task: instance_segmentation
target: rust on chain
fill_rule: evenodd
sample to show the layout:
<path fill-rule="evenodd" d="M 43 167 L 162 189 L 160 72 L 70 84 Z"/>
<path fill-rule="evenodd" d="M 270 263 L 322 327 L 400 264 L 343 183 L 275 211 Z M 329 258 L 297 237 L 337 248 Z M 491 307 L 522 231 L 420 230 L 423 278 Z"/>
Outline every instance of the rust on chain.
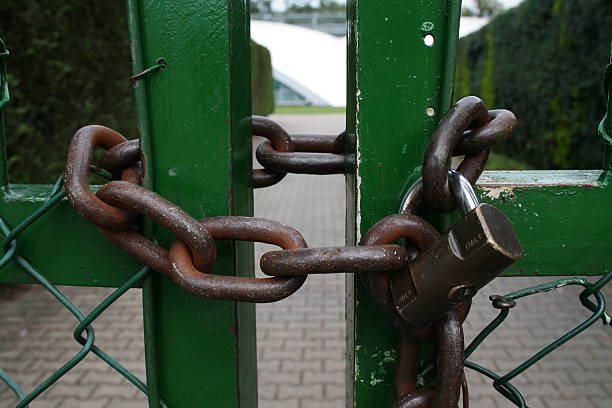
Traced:
<path fill-rule="evenodd" d="M 413 245 L 418 252 L 428 251 L 439 237 L 439 233 L 428 223 L 420 217 L 412 214 L 396 214 L 385 217 L 378 222 L 365 234 L 361 244 L 365 246 L 376 245 L 387 245 L 400 238 L 405 238 L 407 242 Z M 415 339 L 423 340 L 432 339 L 435 335 L 433 326 L 418 328 L 410 326 L 399 314 L 392 296 L 389 283 L 391 278 L 384 272 L 371 272 L 367 273 L 360 273 L 361 278 L 370 293 L 390 319 L 394 326 L 401 331 L 408 330 Z M 457 306 L 455 311 L 461 323 L 465 320 L 471 307 L 471 300 Z M 408 249 L 409 260 L 412 255 Z"/>
<path fill-rule="evenodd" d="M 294 146 L 295 152 L 332 153 L 341 154 L 345 152 L 345 144 L 344 140 L 345 136 L 345 132 L 343 132 L 338 135 L 306 134 L 289 134 Z"/>
<path fill-rule="evenodd" d="M 420 217 L 413 215 L 407 215 L 395 214 L 386 217 L 377 222 L 365 235 L 361 243 L 362 246 L 383 245 L 390 244 L 397 239 L 404 238 L 412 242 L 422 251 L 427 250 L 435 241 L 439 236 L 436 230 L 428 223 Z M 371 272 L 369 273 L 361 273 L 360 276 L 366 287 L 377 302 L 389 317 L 394 325 L 401 330 L 406 329 L 407 323 L 402 319 L 397 310 L 391 294 L 389 283 L 389 278 L 385 272 Z"/>
<path fill-rule="evenodd" d="M 462 380 L 461 378 L 462 383 L 461 387 L 462 403 L 463 408 L 469 408 L 469 391 L 468 386 L 467 379 L 465 375 L 465 367 L 462 373 Z"/>
<path fill-rule="evenodd" d="M 466 130 L 453 151 L 453 156 L 477 153 L 484 149 L 489 148 L 507 139 L 515 130 L 517 123 L 517 119 L 514 113 L 508 110 L 502 109 L 488 110 L 489 122 L 480 127 Z"/>
<path fill-rule="evenodd" d="M 109 241 L 127 253 L 141 261 L 155 270 L 167 276 L 171 276 L 170 264 L 168 251 L 164 248 L 155 243 L 138 232 L 133 230 L 119 231 L 113 231 L 100 228 L 100 230 Z"/>
<path fill-rule="evenodd" d="M 393 406 L 393 408 L 430 408 L 433 397 L 435 390 L 427 388 L 423 388 L 405 396 L 396 402 Z"/>
<path fill-rule="evenodd" d="M 100 158 L 99 163 L 100 167 L 109 171 L 115 179 L 119 179 L 122 171 L 127 167 L 139 161 L 140 159 L 140 143 L 139 139 L 133 139 L 117 145 L 107 150 L 104 155 Z"/>
<path fill-rule="evenodd" d="M 253 135 L 264 137 L 268 139 L 276 151 L 283 152 L 294 152 L 294 147 L 290 137 L 282 127 L 274 121 L 268 118 L 254 115 L 252 118 L 252 131 Z M 267 187 L 276 184 L 286 176 L 286 172 L 278 172 L 261 169 L 257 169 L 253 171 L 253 188 L 258 188 Z"/>
<path fill-rule="evenodd" d="M 455 312 L 451 311 L 433 325 L 438 339 L 438 349 L 436 371 L 436 380 L 435 389 L 424 388 L 416 389 L 416 370 L 419 354 L 419 343 L 406 331 L 400 331 L 398 352 L 396 363 L 396 373 L 395 384 L 396 402 L 393 408 L 456 408 L 464 377 L 463 373 L 464 367 L 464 339 L 461 324 Z"/>
<path fill-rule="evenodd" d="M 203 273 L 194 266 L 189 249 L 183 242 L 177 239 L 172 243 L 169 254 L 171 267 L 171 275 L 181 288 L 194 295 L 211 299 L 220 299 L 249 302 L 261 303 L 278 301 L 290 295 L 299 289 L 306 280 L 307 276 L 262 278 L 256 278 L 235 276 L 213 275 Z M 308 247 L 305 240 L 297 230 L 283 224 L 268 219 L 234 216 L 223 216 L 203 219 L 199 221 L 212 235 L 215 239 L 224 240 L 237 240 L 261 242 L 277 245 L 284 249 L 289 250 Z"/>
<path fill-rule="evenodd" d="M 482 100 L 473 96 L 469 96 L 462 99 L 455 104 L 444 117 L 436 129 L 431 139 L 425 154 L 423 169 L 423 181 L 426 203 L 437 211 L 442 212 L 450 212 L 456 207 L 452 197 L 447 176 L 454 155 L 465 153 L 465 157 L 457 170 L 462 174 L 474 185 L 485 167 L 489 152 L 489 148 L 494 144 L 508 137 L 515 127 L 516 119 L 512 113 L 507 111 L 488 111 L 486 106 Z"/>
<path fill-rule="evenodd" d="M 408 394 L 413 393 L 417 390 L 417 378 L 419 362 L 419 343 L 411 335 L 408 330 L 400 330 L 398 336 L 394 380 L 395 400 L 398 401 L 404 396 Z"/>
<path fill-rule="evenodd" d="M 440 122 L 433 134 L 426 151 L 423 167 L 423 175 L 424 197 L 428 205 L 440 212 L 451 212 L 455 207 L 448 181 L 447 174 L 450 169 L 454 150 L 464 132 L 468 129 L 482 127 L 488 123 L 489 117 L 487 107 L 481 99 L 469 95 L 457 102 L 448 112 Z M 473 168 L 478 170 L 468 170 L 468 174 L 473 176 L 476 172 L 478 177 L 485 166 L 488 155 L 488 150 L 483 150 L 479 153 L 466 155 L 458 170 L 463 174 L 466 169 Z M 477 180 L 472 177 L 467 178 L 472 184 Z"/>
<path fill-rule="evenodd" d="M 111 181 L 103 186 L 95 195 L 99 198 L 109 204 L 131 209 L 153 220 L 176 235 L 186 246 L 196 266 L 205 273 L 211 271 L 216 258 L 216 251 L 213 239 L 205 227 L 178 206 L 162 197 L 158 194 L 135 184 L 123 181 Z M 136 242 L 141 250 L 133 249 L 127 251 L 148 263 L 147 258 L 162 253 L 158 250 L 152 255 L 143 250 L 148 250 L 155 244 L 151 243 L 148 247 L 142 245 L 142 239 Z M 121 241 L 121 237 L 115 237 L 112 241 Z M 112 235 L 113 231 L 107 231 L 105 235 Z"/>
<path fill-rule="evenodd" d="M 94 147 L 98 146 L 108 149 L 125 142 L 127 139 L 115 131 L 106 127 L 94 125 L 81 128 L 77 131 L 71 140 L 69 148 L 64 181 L 64 187 L 69 201 L 77 213 L 97 226 L 111 230 L 123 230 L 128 229 L 133 217 L 129 212 L 106 203 L 97 198 L 92 191 L 88 181 L 90 161 Z M 124 169 L 121 175 L 122 179 L 131 182 L 138 182 L 138 170 L 136 166 L 131 166 Z"/>
<path fill-rule="evenodd" d="M 412 215 L 416 214 L 423 200 L 423 184 L 421 178 L 413 184 L 407 192 L 402 202 L 400 210 L 400 214 L 407 215 Z M 467 317 L 471 307 L 472 299 L 468 299 L 463 303 L 459 304 L 454 310 L 458 317 L 460 322 L 463 323 Z M 412 335 L 419 339 L 427 339 L 434 336 L 433 327 L 418 328 L 411 328 Z M 408 240 L 403 244 L 412 260 L 419 253 L 419 248 Z"/>
<path fill-rule="evenodd" d="M 400 270 L 406 263 L 408 259 L 405 249 L 397 245 L 381 245 L 383 246 L 354 247 L 356 246 L 311 248 L 281 251 L 271 251 L 264 254 L 260 261 L 261 270 L 266 274 L 272 276 L 296 276 L 312 274 L 353 273 Z"/>
<path fill-rule="evenodd" d="M 437 371 L 436 378 L 436 391 L 432 403 L 432 408 L 456 408 L 461 388 L 464 365 L 464 338 L 461 323 L 453 310 L 442 317 L 435 325 L 438 339 Z"/>
<path fill-rule="evenodd" d="M 343 154 L 344 150 L 344 132 L 337 136 L 324 135 L 296 134 L 289 135 L 294 145 L 294 152 L 287 152 L 277 151 L 269 141 L 262 142 L 258 147 L 256 151 L 256 155 L 257 159 L 262 166 L 267 169 L 279 172 L 287 172 L 301 174 L 341 174 L 345 173 L 346 163 L 346 156 Z"/>

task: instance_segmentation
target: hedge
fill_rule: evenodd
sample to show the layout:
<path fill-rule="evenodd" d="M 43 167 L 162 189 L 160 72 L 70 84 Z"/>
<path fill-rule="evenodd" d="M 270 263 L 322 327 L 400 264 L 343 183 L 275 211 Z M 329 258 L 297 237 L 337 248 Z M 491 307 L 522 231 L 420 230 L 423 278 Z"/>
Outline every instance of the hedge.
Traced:
<path fill-rule="evenodd" d="M 9 162 L 9 180 L 13 183 L 49 183 L 54 181 L 63 169 L 69 139 L 79 127 L 89 124 L 102 124 L 118 130 L 128 138 L 137 137 L 133 91 L 128 79 L 132 73 L 125 7 L 125 1 L 63 0 L 1 0 L 0 5 L 0 34 L 11 54 L 7 60 L 7 66 L 11 100 L 5 108 L 5 121 Z M 264 115 L 270 112 L 269 94 L 273 92 L 271 78 L 266 82 L 266 75 L 271 75 L 271 67 L 253 69 L 256 94 L 265 93 L 267 98 L 255 97 L 254 111 Z M 257 64 L 271 64 L 262 47 L 256 46 L 253 60 Z M 266 104 L 261 106 L 259 100 L 265 100 Z"/>
<path fill-rule="evenodd" d="M 515 112 L 519 120 L 518 129 L 512 138 L 494 149 L 497 151 L 541 169 L 554 169 L 567 168 L 582 169 L 602 167 L 603 148 L 595 130 L 604 113 L 604 97 L 601 83 L 603 70 L 610 59 L 610 46 L 612 39 L 612 0 L 527 0 L 519 6 L 496 17 L 484 28 L 460 41 L 457 62 L 456 99 L 471 94 L 481 96 L 490 108 L 506 108 Z"/>
<path fill-rule="evenodd" d="M 251 41 L 251 77 L 252 99 L 252 113 L 258 115 L 266 115 L 274 111 L 274 86 L 271 62 L 271 56 L 269 50 L 260 44 Z"/>

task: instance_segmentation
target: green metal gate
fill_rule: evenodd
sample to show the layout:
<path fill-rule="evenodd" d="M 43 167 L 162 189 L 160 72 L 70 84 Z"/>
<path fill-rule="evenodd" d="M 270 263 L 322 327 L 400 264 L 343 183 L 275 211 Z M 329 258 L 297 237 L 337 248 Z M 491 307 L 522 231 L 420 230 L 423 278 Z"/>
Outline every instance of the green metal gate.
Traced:
<path fill-rule="evenodd" d="M 2 134 L 0 167 L 2 232 L 5 236 L 0 282 L 43 284 L 80 321 L 74 336 L 84 349 L 28 397 L 0 370 L 0 375 L 20 396 L 23 407 L 91 351 L 112 365 L 149 395 L 149 407 L 156 407 L 161 400 L 170 407 L 223 406 L 257 406 L 254 304 L 199 299 L 184 292 L 168 278 L 152 271 L 113 246 L 98 231 L 76 214 L 64 197 L 61 185 L 8 185 L 6 151 Z M 241 0 L 168 0 L 164 1 L 127 0 L 134 73 L 148 72 L 134 81 L 144 169 L 143 186 L 172 201 L 196 218 L 229 215 L 253 216 L 249 28 L 248 2 Z M 423 156 L 429 138 L 452 101 L 461 0 L 432 0 L 377 2 L 352 0 L 348 1 L 347 172 L 347 245 L 355 245 L 376 221 L 397 211 L 405 191 L 421 175 Z M 603 170 L 586 171 L 485 172 L 479 183 L 479 197 L 501 209 L 512 221 L 527 253 L 505 276 L 564 275 L 600 275 L 612 271 L 612 241 L 606 238 L 612 224 L 607 208 L 612 202 L 608 179 L 612 167 L 609 119 L 600 129 L 607 151 Z M 384 356 L 377 352 L 395 350 L 397 334 L 359 280 L 347 274 L 347 407 L 392 406 L 392 372 L 382 372 L 374 383 L 369 377 Z M 142 286 L 148 388 L 95 346 L 91 323 L 111 302 L 132 286 Z M 218 241 L 215 275 L 253 276 L 253 243 Z M 103 286 L 120 288 L 89 316 L 84 316 L 53 285 Z M 144 233 L 169 247 L 173 234 L 145 220 Z M 3 65 L 7 51 L 0 49 L 0 109 L 9 97 Z M 446 227 L 454 218 L 445 216 L 436 221 Z"/>

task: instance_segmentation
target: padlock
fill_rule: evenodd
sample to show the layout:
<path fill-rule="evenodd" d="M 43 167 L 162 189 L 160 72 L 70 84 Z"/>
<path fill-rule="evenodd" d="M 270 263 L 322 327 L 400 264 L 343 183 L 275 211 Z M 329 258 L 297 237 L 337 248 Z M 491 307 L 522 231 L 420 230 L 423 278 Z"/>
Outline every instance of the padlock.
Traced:
<path fill-rule="evenodd" d="M 446 313 L 475 295 L 477 291 L 510 266 L 523 257 L 524 253 L 519 240 L 509 220 L 501 211 L 486 203 L 480 204 L 469 181 L 458 172 L 452 171 L 452 186 L 453 194 L 461 209 L 463 216 L 448 232 L 437 240 L 429 250 L 419 255 L 405 266 L 389 283 L 396 308 L 403 319 L 416 328 L 425 327 L 437 320 Z"/>

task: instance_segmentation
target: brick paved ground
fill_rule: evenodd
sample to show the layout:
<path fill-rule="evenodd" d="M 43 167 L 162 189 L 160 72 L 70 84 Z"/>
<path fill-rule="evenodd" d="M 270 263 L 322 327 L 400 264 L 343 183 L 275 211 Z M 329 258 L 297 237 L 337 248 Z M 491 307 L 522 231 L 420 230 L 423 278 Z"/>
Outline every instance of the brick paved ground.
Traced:
<path fill-rule="evenodd" d="M 259 398 L 261 408 L 323 407 L 343 407 L 344 387 L 344 279 L 340 276 L 311 277 L 296 295 L 279 303 L 257 306 L 258 328 Z M 0 304 L 0 365 L 29 391 L 80 349 L 72 337 L 75 319 L 42 289 L 33 289 L 18 299 Z M 565 345 L 514 381 L 526 397 L 531 408 L 594 407 L 612 407 L 612 355 L 607 351 L 612 345 L 612 330 L 598 323 L 584 334 Z M 578 288 L 564 288 L 552 294 L 538 295 L 520 301 L 506 322 L 474 353 L 472 360 L 499 372 L 510 369 L 519 361 L 534 353 L 552 339 L 579 323 L 587 315 L 577 300 Z M 280 185 L 256 192 L 256 214 L 293 225 L 302 232 L 311 246 L 340 245 L 344 242 L 344 184 L 342 176 L 294 176 L 286 177 Z M 88 408 L 129 407 L 147 407 L 143 395 L 95 357 L 89 356 L 32 404 L 32 408 L 83 407 Z M 132 290 L 122 297 L 95 322 L 96 343 L 144 379 L 144 362 L 140 291 Z M 537 278 L 497 279 L 478 296 L 465 327 L 467 342 L 495 315 L 486 298 L 487 294 L 502 293 L 548 280 Z M 287 115 L 276 118 L 291 131 L 341 131 L 342 118 L 338 116 L 291 117 Z M 513 406 L 499 397 L 484 377 L 468 373 L 473 408 L 504 408 Z M 65 292 L 85 313 L 110 293 L 111 289 L 62 287 Z M 0 383 L 0 408 L 14 406 L 16 400 L 5 386 Z M 266 246 L 256 245 L 256 252 L 260 255 Z M 605 292 L 612 298 L 612 289 Z"/>

